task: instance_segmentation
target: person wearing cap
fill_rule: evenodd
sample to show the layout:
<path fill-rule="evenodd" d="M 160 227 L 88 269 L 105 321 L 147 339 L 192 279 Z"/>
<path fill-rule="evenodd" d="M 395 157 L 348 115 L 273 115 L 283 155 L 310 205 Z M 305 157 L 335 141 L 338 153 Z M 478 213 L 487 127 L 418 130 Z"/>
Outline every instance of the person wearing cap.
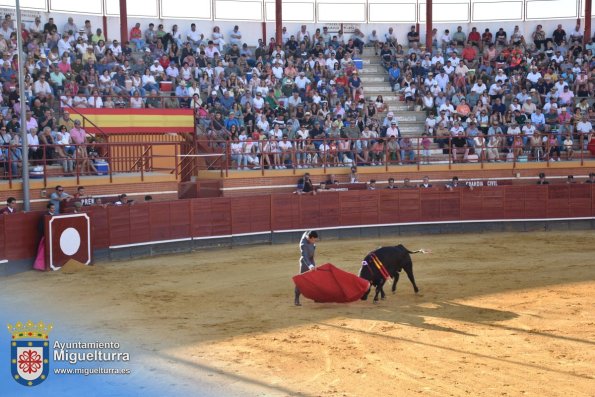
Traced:
<path fill-rule="evenodd" d="M 391 123 L 391 122 L 395 121 L 397 124 L 398 127 L 398 122 L 396 118 L 395 117 L 394 112 L 390 111 L 389 111 L 383 121 L 382 127 L 385 128 L 386 128 L 390 127 Z"/>
<path fill-rule="evenodd" d="M 387 138 L 391 137 L 400 138 L 400 132 L 397 124 L 397 120 L 396 119 L 392 119 L 387 129 L 385 134 Z"/>
<path fill-rule="evenodd" d="M 303 71 L 299 73 L 299 74 L 295 79 L 294 83 L 300 94 L 305 94 L 306 89 L 309 84 L 311 84 L 311 80 L 307 77 L 306 77 L 304 72 Z"/>
<path fill-rule="evenodd" d="M 262 92 L 261 91 L 257 91 L 255 96 L 252 101 L 252 106 L 253 106 L 255 110 L 259 111 L 263 109 L 265 101 L 264 100 L 262 96 Z"/>

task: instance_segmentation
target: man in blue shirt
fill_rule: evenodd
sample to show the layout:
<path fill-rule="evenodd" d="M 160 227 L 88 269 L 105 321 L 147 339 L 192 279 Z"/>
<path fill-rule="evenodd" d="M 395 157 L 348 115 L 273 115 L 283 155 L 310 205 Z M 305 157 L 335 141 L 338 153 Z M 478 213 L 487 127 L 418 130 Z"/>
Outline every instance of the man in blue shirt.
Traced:
<path fill-rule="evenodd" d="M 231 130 L 231 126 L 234 125 L 239 129 L 240 127 L 240 123 L 238 119 L 236 117 L 235 119 L 235 114 L 232 110 L 230 113 L 229 111 L 229 116 L 225 121 L 225 126 L 226 130 L 230 131 Z"/>
<path fill-rule="evenodd" d="M 395 91 L 394 87 L 395 85 L 398 81 L 400 77 L 400 69 L 395 61 L 394 61 L 388 71 L 389 75 L 389 81 L 393 92 L 394 91 Z"/>

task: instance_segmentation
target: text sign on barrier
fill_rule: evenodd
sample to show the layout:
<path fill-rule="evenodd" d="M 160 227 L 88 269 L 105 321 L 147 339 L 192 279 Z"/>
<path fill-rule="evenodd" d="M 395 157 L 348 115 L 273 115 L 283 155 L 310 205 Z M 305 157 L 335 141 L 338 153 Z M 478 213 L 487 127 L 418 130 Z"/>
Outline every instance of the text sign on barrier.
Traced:
<path fill-rule="evenodd" d="M 343 26 L 343 33 L 345 34 L 349 34 L 353 33 L 356 29 L 360 29 L 360 24 L 356 23 L 344 23 Z M 327 27 L 328 27 L 328 32 L 331 33 L 338 33 L 341 28 L 341 23 L 327 23 L 323 25 Z"/>
<path fill-rule="evenodd" d="M 45 223 L 46 247 L 45 245 L 46 259 L 46 264 L 53 270 L 59 270 L 69 259 L 74 259 L 86 265 L 91 264 L 92 257 L 91 226 L 90 217 L 85 213 L 78 214 L 60 215 L 51 217 L 46 216 Z"/>

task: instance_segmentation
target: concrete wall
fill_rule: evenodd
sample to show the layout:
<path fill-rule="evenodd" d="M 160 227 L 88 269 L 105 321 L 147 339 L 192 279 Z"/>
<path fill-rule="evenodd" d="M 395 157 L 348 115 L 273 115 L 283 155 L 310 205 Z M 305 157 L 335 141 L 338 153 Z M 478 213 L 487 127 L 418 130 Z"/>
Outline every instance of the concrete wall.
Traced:
<path fill-rule="evenodd" d="M 257 44 L 257 40 L 262 37 L 262 22 L 250 22 L 194 20 L 128 17 L 128 32 L 137 22 L 141 23 L 141 28 L 145 29 L 151 21 L 155 24 L 163 23 L 166 31 L 170 31 L 172 24 L 177 24 L 182 33 L 188 31 L 192 22 L 196 23 L 199 31 L 209 36 L 214 26 L 219 26 L 226 37 L 236 24 L 239 25 L 245 41 L 248 45 L 253 46 Z M 456 27 L 460 25 L 466 33 L 470 32 L 472 27 L 476 26 L 481 33 L 487 27 L 494 33 L 502 26 L 510 37 L 515 25 L 519 25 L 526 38 L 530 37 L 537 24 L 541 24 L 548 35 L 561 23 L 568 34 L 573 30 L 577 19 L 554 19 L 540 21 L 511 21 L 456 23 L 438 23 L 433 25 L 440 33 L 446 28 L 456 32 Z M 360 28 L 365 35 L 375 30 L 382 36 L 392 25 L 399 41 L 406 43 L 406 35 L 409 31 L 412 23 L 371 23 L 367 24 L 360 24 Z M 86 19 L 90 20 L 93 29 L 103 28 L 103 17 L 98 15 L 88 15 L 52 12 L 56 24 L 60 31 L 71 15 L 75 22 L 80 28 Z M 108 39 L 120 39 L 120 17 L 106 17 Z M 275 34 L 275 23 L 266 21 L 267 43 Z M 284 23 L 289 33 L 297 33 L 303 23 Z M 315 29 L 326 24 L 321 22 L 319 23 L 306 23 L 310 32 L 314 33 Z M 425 43 L 425 25 L 420 23 L 421 41 Z M 40 12 L 33 12 L 42 16 L 42 23 L 46 21 L 50 13 Z M 24 18 L 24 22 L 30 22 L 30 18 Z"/>

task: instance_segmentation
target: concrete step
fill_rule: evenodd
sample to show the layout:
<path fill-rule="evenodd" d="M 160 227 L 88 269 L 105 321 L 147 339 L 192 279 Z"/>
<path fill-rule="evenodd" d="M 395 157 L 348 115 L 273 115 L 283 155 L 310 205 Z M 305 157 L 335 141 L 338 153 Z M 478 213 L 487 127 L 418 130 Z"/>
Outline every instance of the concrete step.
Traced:
<path fill-rule="evenodd" d="M 400 101 L 400 96 L 396 96 L 391 92 L 390 91 L 390 86 L 388 89 L 388 95 L 386 90 L 382 91 L 378 91 L 374 90 L 364 87 L 365 93 L 367 98 L 375 101 L 378 95 L 382 95 L 383 97 L 384 102 L 388 104 L 397 104 L 397 102 L 400 102 L 404 104 L 405 103 Z"/>
<path fill-rule="evenodd" d="M 358 70 L 363 74 L 374 73 L 378 73 L 383 72 L 381 73 L 386 73 L 385 69 L 380 65 L 372 65 L 368 64 L 363 67 L 365 68 Z"/>
<path fill-rule="evenodd" d="M 364 47 L 363 52 L 361 55 L 364 56 L 374 56 L 375 52 L 375 51 L 374 47 Z"/>
<path fill-rule="evenodd" d="M 377 75 L 364 75 L 360 78 L 365 85 L 366 83 L 366 87 L 369 85 L 374 85 L 371 83 L 383 83 L 387 85 L 389 84 L 389 80 L 388 75 L 383 75 L 379 74 Z"/>
<path fill-rule="evenodd" d="M 420 135 L 425 132 L 425 129 L 423 125 L 411 124 L 407 125 L 403 125 L 399 124 L 399 129 L 402 135 L 405 136 L 414 136 L 416 137 Z"/>
<path fill-rule="evenodd" d="M 384 71 L 376 72 L 360 73 L 360 78 L 362 79 L 366 77 L 380 77 L 385 78 L 387 82 L 389 81 L 388 78 L 388 74 L 383 70 Z"/>
<path fill-rule="evenodd" d="M 426 114 L 424 112 L 406 111 L 408 112 L 397 113 L 395 116 L 399 122 L 417 122 L 423 124 L 421 125 L 425 125 Z"/>
<path fill-rule="evenodd" d="M 390 111 L 397 112 L 407 112 L 412 111 L 413 107 L 408 105 L 397 105 L 395 106 L 390 106 L 389 109 Z"/>
<path fill-rule="evenodd" d="M 380 64 L 381 62 L 381 57 L 379 56 L 375 56 L 372 52 L 372 55 L 365 55 L 360 58 L 361 59 L 365 61 L 367 60 L 368 62 L 368 64 Z"/>
<path fill-rule="evenodd" d="M 364 85 L 364 89 L 366 94 L 378 93 L 379 94 L 384 96 L 384 94 L 388 93 L 392 93 L 392 90 L 390 86 L 391 85 L 379 83 L 371 83 L 373 84 L 368 84 Z M 381 85 L 376 85 L 378 84 L 383 84 Z"/>

